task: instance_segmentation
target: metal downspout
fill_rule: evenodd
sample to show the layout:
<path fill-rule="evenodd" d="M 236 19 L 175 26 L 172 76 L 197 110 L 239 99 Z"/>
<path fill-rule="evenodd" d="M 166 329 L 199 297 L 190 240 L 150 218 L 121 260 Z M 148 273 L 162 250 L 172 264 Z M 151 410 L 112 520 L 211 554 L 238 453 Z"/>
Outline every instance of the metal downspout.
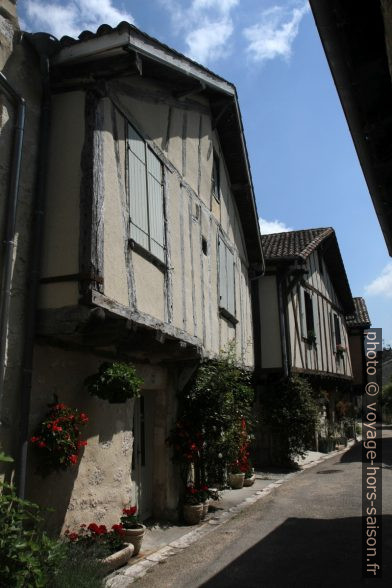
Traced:
<path fill-rule="evenodd" d="M 2 243 L 4 250 L 4 256 L 1 282 L 0 317 L 0 427 L 2 424 L 2 409 L 4 390 L 7 341 L 7 331 L 11 297 L 11 289 L 14 251 L 16 246 L 15 239 L 16 217 L 17 213 L 21 165 L 25 118 L 26 106 L 24 98 L 17 93 L 5 77 L 0 71 L 0 86 L 4 91 L 12 100 L 17 108 L 11 164 L 10 180 L 6 208 L 6 216 L 4 236 Z"/>
<path fill-rule="evenodd" d="M 46 192 L 46 173 L 49 145 L 50 103 L 49 59 L 44 50 L 40 52 L 38 48 L 40 55 L 43 88 L 39 142 L 39 155 L 37 177 L 36 192 L 33 213 L 32 238 L 32 250 L 29 264 L 30 268 L 28 279 L 27 288 L 29 295 L 27 299 L 26 316 L 26 327 L 23 354 L 23 367 L 20 403 L 20 436 L 17 475 L 17 488 L 19 497 L 24 499 L 26 489 L 27 457 L 29 434 L 29 419 L 31 399 L 34 341 L 36 325 L 36 319 L 43 233 Z"/>

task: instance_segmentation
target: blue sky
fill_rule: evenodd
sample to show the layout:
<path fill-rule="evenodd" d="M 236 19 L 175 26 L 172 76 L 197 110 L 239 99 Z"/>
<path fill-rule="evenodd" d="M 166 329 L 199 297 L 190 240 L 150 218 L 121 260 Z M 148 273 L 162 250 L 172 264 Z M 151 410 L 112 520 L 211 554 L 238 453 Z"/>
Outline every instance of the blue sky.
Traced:
<path fill-rule="evenodd" d="M 117 24 L 122 20 L 128 20 L 149 34 L 202 63 L 237 86 L 249 153 L 259 214 L 266 222 L 261 224 L 265 232 L 274 232 L 289 228 L 294 230 L 313 227 L 331 226 L 335 229 L 353 294 L 365 297 L 373 326 L 383 328 L 385 343 L 392 343 L 392 265 L 354 149 L 331 76 L 307 2 L 294 0 L 153 0 L 144 3 L 137 0 L 18 0 L 19 12 L 24 30 L 50 32 L 59 38 L 65 34 L 76 36 L 84 29 L 94 30 L 102 23 Z"/>

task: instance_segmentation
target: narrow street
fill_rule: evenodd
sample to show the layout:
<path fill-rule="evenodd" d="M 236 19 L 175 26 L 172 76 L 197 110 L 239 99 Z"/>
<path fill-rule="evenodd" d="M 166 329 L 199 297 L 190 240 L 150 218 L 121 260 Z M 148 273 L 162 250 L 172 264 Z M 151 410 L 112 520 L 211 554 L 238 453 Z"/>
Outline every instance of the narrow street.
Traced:
<path fill-rule="evenodd" d="M 390 586 L 392 582 L 392 566 L 390 558 L 390 551 L 392 544 L 392 431 L 384 431 L 383 448 L 383 580 L 361 579 L 361 446 L 357 445 L 343 455 L 333 457 L 319 466 L 311 469 L 285 483 L 270 496 L 254 505 L 211 534 L 156 567 L 136 583 L 142 587 L 187 588 L 273 587 L 354 586 L 360 584 Z"/>

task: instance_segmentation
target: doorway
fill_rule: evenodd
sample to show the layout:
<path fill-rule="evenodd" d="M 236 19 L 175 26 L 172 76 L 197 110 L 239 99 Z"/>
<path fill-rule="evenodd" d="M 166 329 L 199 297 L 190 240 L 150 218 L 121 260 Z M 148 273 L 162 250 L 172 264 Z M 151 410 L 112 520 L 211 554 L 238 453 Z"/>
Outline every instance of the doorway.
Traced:
<path fill-rule="evenodd" d="M 134 442 L 132 456 L 132 469 L 133 493 L 138 510 L 139 519 L 144 520 L 148 518 L 152 515 L 152 483 L 153 461 L 153 432 L 154 404 L 153 393 L 149 392 L 143 392 L 139 398 L 135 399 L 133 427 Z"/>

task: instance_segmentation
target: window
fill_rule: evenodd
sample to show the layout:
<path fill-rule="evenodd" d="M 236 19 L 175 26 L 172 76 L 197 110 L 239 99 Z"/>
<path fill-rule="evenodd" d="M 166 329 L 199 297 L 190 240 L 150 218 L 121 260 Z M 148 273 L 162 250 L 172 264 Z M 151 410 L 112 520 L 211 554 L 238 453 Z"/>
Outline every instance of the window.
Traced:
<path fill-rule="evenodd" d="M 128 124 L 128 149 L 129 183 L 130 219 L 130 231 L 132 240 L 161 261 L 165 262 L 165 238 L 163 204 L 163 172 L 161 162 L 133 127 Z"/>
<path fill-rule="evenodd" d="M 311 295 L 305 291 L 304 295 L 305 305 L 306 330 L 306 335 L 308 339 L 315 336 L 314 318 L 313 309 L 313 303 Z"/>
<path fill-rule="evenodd" d="M 333 323 L 335 340 L 335 344 L 336 346 L 341 345 L 341 335 L 340 322 L 339 318 L 337 314 L 333 313 Z"/>
<path fill-rule="evenodd" d="M 230 319 L 235 319 L 235 288 L 234 265 L 234 254 L 220 237 L 218 241 L 219 255 L 219 309 L 223 315 Z"/>
<path fill-rule="evenodd" d="M 220 162 L 219 158 L 214 151 L 213 161 L 212 174 L 212 178 L 211 191 L 216 200 L 220 202 Z"/>
<path fill-rule="evenodd" d="M 312 295 L 306 290 L 300 287 L 300 305 L 301 327 L 302 337 L 306 339 L 311 343 L 315 342 L 316 338 L 316 330 L 318 326 L 317 313 L 314 307 L 314 303 Z"/>

